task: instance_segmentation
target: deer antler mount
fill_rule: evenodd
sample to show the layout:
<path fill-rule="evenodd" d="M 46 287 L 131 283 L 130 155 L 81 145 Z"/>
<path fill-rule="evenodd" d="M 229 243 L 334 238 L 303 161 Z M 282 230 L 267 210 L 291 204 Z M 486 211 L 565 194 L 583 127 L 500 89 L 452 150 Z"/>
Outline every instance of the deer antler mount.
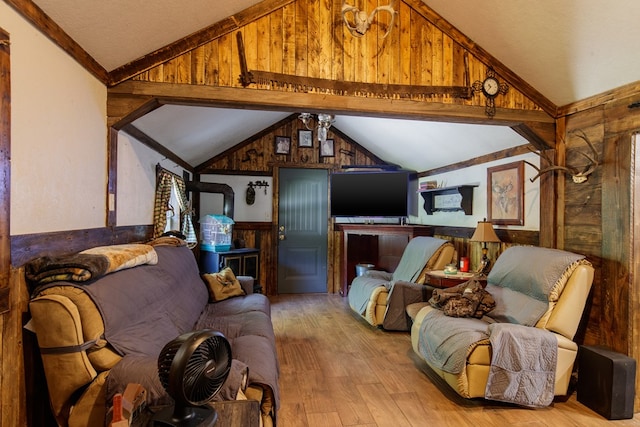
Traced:
<path fill-rule="evenodd" d="M 391 21 L 386 32 L 381 38 L 386 38 L 393 27 L 396 16 L 398 12 L 393 8 L 393 2 L 385 6 L 378 6 L 369 14 L 365 11 L 353 6 L 347 4 L 345 0 L 343 0 L 341 13 L 346 26 L 351 34 L 355 37 L 363 37 L 373 22 L 378 12 L 388 12 L 391 16 Z"/>
<path fill-rule="evenodd" d="M 581 170 L 576 167 L 566 166 L 560 166 L 554 165 L 554 161 L 543 151 L 538 152 L 531 150 L 545 160 L 551 166 L 544 168 L 540 168 L 530 162 L 524 161 L 539 172 L 529 181 L 533 182 L 543 174 L 553 171 L 561 171 L 571 174 L 574 183 L 582 183 L 586 182 L 588 178 L 595 170 L 599 164 L 599 155 L 593 144 L 589 139 L 583 130 L 577 130 L 572 133 L 584 141 L 590 149 L 591 154 L 588 154 L 581 151 L 576 152 L 584 157 L 589 161 Z"/>

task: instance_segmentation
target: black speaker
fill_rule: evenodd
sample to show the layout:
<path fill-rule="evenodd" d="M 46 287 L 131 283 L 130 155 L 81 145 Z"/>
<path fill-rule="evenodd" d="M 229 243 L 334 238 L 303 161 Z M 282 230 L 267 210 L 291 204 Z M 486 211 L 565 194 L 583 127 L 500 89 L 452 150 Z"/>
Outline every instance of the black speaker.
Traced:
<path fill-rule="evenodd" d="M 580 346 L 578 356 L 578 369 L 577 400 L 604 417 L 610 420 L 625 419 L 633 418 L 635 391 L 636 360 L 601 346 Z"/>

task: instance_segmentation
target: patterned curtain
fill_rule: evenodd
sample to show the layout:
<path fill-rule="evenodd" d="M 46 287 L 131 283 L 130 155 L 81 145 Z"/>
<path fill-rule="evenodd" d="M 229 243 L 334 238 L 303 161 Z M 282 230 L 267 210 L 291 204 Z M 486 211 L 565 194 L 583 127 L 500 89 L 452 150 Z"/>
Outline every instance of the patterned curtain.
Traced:
<path fill-rule="evenodd" d="M 154 207 L 154 232 L 153 234 L 154 238 L 158 237 L 163 234 L 166 223 L 166 214 L 169 209 L 170 211 L 169 202 L 171 195 L 171 190 L 173 183 L 173 178 L 174 174 L 156 165 L 156 187 Z"/>
<path fill-rule="evenodd" d="M 180 212 L 183 217 L 182 222 L 182 228 L 181 232 L 185 235 L 189 247 L 193 247 L 198 243 L 192 221 L 192 216 L 193 212 L 186 197 L 186 185 L 183 179 L 177 175 L 157 165 L 156 168 L 156 189 L 154 207 L 154 238 L 163 234 L 167 221 L 167 211 L 171 210 L 170 202 L 172 186 L 174 188 L 178 196 Z"/>

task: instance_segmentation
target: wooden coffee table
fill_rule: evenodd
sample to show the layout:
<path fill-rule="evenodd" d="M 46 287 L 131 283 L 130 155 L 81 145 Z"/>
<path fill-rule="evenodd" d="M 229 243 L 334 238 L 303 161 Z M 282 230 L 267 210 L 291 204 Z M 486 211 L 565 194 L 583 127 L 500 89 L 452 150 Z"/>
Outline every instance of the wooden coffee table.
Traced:
<path fill-rule="evenodd" d="M 443 270 L 433 270 L 427 273 L 426 284 L 430 285 L 437 288 L 445 288 L 452 287 L 469 280 L 474 277 L 475 273 L 471 272 L 459 272 L 455 274 L 445 274 Z M 486 276 L 478 276 L 477 278 L 484 288 L 486 285 Z"/>

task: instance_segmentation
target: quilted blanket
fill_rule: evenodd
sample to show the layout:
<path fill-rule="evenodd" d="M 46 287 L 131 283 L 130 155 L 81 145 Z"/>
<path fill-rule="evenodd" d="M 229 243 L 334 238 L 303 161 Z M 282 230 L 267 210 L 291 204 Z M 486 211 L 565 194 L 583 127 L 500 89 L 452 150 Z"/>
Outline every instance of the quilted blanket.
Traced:
<path fill-rule="evenodd" d="M 485 394 L 487 399 L 513 403 L 525 406 L 536 407 L 546 407 L 552 403 L 554 395 L 555 373 L 557 362 L 557 341 L 553 333 L 542 329 L 507 323 L 495 323 L 488 326 L 493 353 Z"/>

